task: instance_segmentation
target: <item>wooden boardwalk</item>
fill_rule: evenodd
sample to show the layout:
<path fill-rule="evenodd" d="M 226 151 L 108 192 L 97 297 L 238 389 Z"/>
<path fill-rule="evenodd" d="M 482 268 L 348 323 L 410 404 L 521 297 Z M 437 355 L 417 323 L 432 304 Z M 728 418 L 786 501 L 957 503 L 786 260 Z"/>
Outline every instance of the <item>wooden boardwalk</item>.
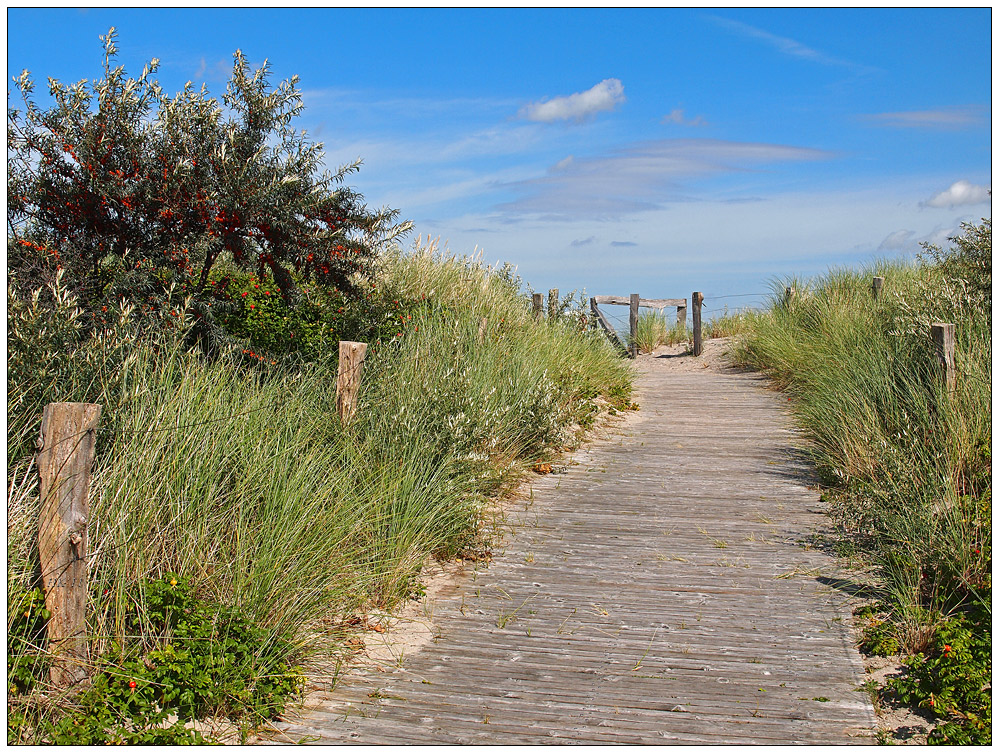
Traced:
<path fill-rule="evenodd" d="M 577 464 L 533 484 L 533 496 L 501 555 L 433 606 L 438 638 L 396 666 L 350 678 L 283 727 L 290 739 L 328 743 L 391 744 L 549 744 L 553 743 L 712 744 L 871 743 L 876 718 L 866 695 L 858 690 L 865 670 L 851 638 L 849 597 L 836 589 L 832 556 L 806 544 L 826 524 L 816 492 L 808 489 L 809 470 L 796 451 L 781 395 L 768 391 L 757 376 L 732 372 L 657 370 L 648 358 L 639 383 L 639 420 L 617 437 L 576 454 Z"/>

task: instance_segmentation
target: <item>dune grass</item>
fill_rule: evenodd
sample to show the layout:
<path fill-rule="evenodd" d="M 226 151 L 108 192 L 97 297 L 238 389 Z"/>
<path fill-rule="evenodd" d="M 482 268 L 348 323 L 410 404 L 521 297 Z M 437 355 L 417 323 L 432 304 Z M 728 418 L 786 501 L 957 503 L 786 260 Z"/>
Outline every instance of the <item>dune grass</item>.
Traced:
<path fill-rule="evenodd" d="M 138 637 L 128 635 L 145 619 L 136 613 L 143 584 L 171 573 L 181 574 L 199 596 L 237 609 L 271 636 L 258 647 L 262 656 L 294 646 L 300 659 L 324 648 L 324 626 L 376 605 L 389 608 L 412 593 L 428 556 L 452 556 L 468 547 L 483 547 L 484 515 L 494 500 L 512 488 L 530 466 L 577 442 L 605 405 L 628 405 L 633 372 L 601 334 L 578 330 L 570 320 L 535 322 L 510 270 L 498 270 L 427 247 L 386 255 L 375 295 L 407 299 L 416 313 L 398 338 L 371 347 L 364 369 L 358 412 L 352 424 L 342 427 L 335 410 L 336 363 L 248 364 L 235 353 L 210 360 L 181 348 L 179 339 L 129 338 L 127 313 L 120 330 L 84 339 L 71 298 L 47 312 L 32 312 L 30 302 L 13 302 L 8 326 L 14 337 L 8 359 L 8 590 L 22 594 L 37 584 L 37 486 L 30 453 L 42 405 L 51 400 L 86 400 L 104 405 L 92 486 L 89 628 L 97 656 Z M 163 638 L 145 634 L 137 638 L 152 647 Z M 23 743 L 38 731 L 19 731 Z M 17 620 L 8 609 L 8 629 Z"/>

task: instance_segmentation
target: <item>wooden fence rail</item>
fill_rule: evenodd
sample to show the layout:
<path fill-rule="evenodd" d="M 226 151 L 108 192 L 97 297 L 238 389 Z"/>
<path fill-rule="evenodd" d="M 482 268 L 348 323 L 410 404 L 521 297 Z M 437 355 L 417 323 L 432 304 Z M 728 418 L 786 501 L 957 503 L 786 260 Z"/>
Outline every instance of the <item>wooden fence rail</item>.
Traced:
<path fill-rule="evenodd" d="M 627 349 L 631 358 L 636 358 L 638 354 L 637 332 L 638 328 L 638 311 L 639 307 L 662 309 L 673 305 L 677 310 L 677 321 L 681 327 L 685 327 L 688 303 L 686 299 L 645 299 L 634 293 L 627 297 L 609 295 L 595 296 L 590 298 L 590 306 L 594 324 L 602 327 L 614 344 L 626 348 L 613 327 L 598 307 L 602 305 L 622 305 L 629 306 L 630 337 Z M 697 309 L 697 327 L 700 328 L 700 309 L 701 299 L 695 304 L 692 298 L 692 307 Z M 700 329 L 696 336 L 700 344 Z M 695 355 L 701 355 L 699 350 Z"/>

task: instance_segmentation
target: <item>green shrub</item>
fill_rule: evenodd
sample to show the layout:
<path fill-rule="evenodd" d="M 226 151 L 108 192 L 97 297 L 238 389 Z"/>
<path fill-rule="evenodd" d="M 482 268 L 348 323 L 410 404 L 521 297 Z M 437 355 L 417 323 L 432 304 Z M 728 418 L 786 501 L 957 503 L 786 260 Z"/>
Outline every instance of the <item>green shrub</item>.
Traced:
<path fill-rule="evenodd" d="M 115 66 L 115 29 L 102 38 L 104 53 L 101 79 L 68 85 L 48 79 L 54 104 L 44 110 L 34 101 L 34 84 L 27 70 L 14 79 L 24 106 L 8 109 L 8 268 L 19 270 L 27 290 L 37 289 L 60 269 L 89 319 L 99 320 L 102 307 L 118 306 L 123 298 L 135 307 L 136 317 L 164 307 L 196 317 L 191 330 L 210 351 L 223 336 L 214 320 L 236 307 L 225 275 L 212 278 L 220 263 L 270 278 L 274 289 L 294 309 L 302 280 L 355 295 L 358 280 L 371 280 L 378 249 L 410 228 L 394 210 L 369 211 L 361 195 L 344 183 L 361 161 L 340 167 L 334 174 L 324 170 L 322 144 L 313 143 L 294 124 L 303 107 L 297 76 L 272 87 L 267 64 L 254 71 L 238 50 L 222 103 L 189 84 L 173 97 L 166 94 L 153 77 L 159 65 L 154 58 L 136 80 L 127 76 L 122 66 Z"/>
<path fill-rule="evenodd" d="M 214 716 L 251 723 L 277 716 L 301 685 L 300 671 L 287 665 L 294 649 L 248 621 L 237 611 L 193 597 L 187 580 L 170 573 L 163 578 L 144 584 L 138 609 L 132 614 L 125 644 L 112 644 L 95 663 L 88 686 L 62 716 L 39 715 L 34 698 L 14 703 L 19 717 L 8 729 L 8 742 L 21 743 L 34 738 L 57 744 L 93 745 L 103 743 L 205 743 L 200 733 L 184 726 L 184 721 Z M 17 651 L 17 645 L 36 640 L 46 612 L 31 608 L 42 599 L 37 589 L 21 601 L 35 620 L 33 624 L 16 620 L 10 632 L 16 647 L 8 646 L 8 654 L 26 658 L 29 654 Z M 37 664 L 27 670 L 17 661 L 14 674 L 8 659 L 9 694 L 15 697 L 44 682 L 44 667 Z M 169 716 L 178 716 L 179 722 L 163 727 Z"/>
<path fill-rule="evenodd" d="M 991 745 L 991 617 L 987 603 L 947 620 L 937 627 L 928 650 L 905 660 L 906 674 L 900 678 L 890 680 L 889 687 L 898 693 L 903 702 L 927 710 L 941 721 L 928 736 L 931 744 L 972 745 Z"/>

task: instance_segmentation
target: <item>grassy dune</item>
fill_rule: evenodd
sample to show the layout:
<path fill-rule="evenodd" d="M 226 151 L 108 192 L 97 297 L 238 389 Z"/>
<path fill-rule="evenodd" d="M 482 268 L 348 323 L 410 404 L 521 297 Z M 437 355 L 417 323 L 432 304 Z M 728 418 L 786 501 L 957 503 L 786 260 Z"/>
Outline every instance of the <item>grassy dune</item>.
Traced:
<path fill-rule="evenodd" d="M 629 403 L 632 373 L 602 335 L 580 331 L 571 320 L 536 322 L 510 274 L 425 248 L 387 256 L 373 296 L 405 299 L 410 305 L 398 337 L 372 346 L 365 364 L 357 417 L 342 427 L 335 410 L 336 362 L 250 365 L 235 351 L 210 361 L 167 338 L 132 340 L 125 325 L 101 339 L 84 338 L 71 299 L 64 297 L 54 313 L 33 312 L 29 301 L 11 306 L 8 411 L 8 590 L 21 596 L 36 585 L 37 486 L 30 453 L 42 404 L 54 400 L 89 400 L 104 407 L 92 488 L 90 630 L 95 654 L 104 655 L 137 640 L 154 647 L 160 640 L 139 596 L 147 582 L 177 573 L 199 598 L 238 609 L 242 616 L 268 631 L 257 651 L 287 658 L 290 641 L 299 660 L 323 645 L 315 629 L 320 618 L 340 619 L 372 605 L 390 606 L 412 593 L 426 558 L 482 545 L 482 525 L 491 500 L 513 487 L 529 466 L 576 442 L 604 406 Z M 14 739 L 33 741 L 39 731 L 25 723 Z M 10 599 L 8 630 L 18 622 Z M 15 646 L 24 659 L 32 650 Z"/>
<path fill-rule="evenodd" d="M 843 554 L 860 554 L 878 570 L 878 601 L 866 613 L 866 645 L 870 650 L 911 655 L 909 676 L 894 688 L 908 701 L 938 716 L 937 741 L 948 743 L 982 742 L 989 737 L 989 668 L 991 615 L 991 259 L 989 221 L 969 228 L 951 251 L 930 250 L 930 257 L 914 264 L 885 263 L 860 271 L 834 270 L 813 280 L 777 280 L 769 311 L 748 317 L 731 353 L 735 362 L 764 372 L 791 397 L 794 414 L 809 440 L 842 535 L 838 546 Z M 955 323 L 957 387 L 952 391 L 939 379 L 930 331 L 932 322 Z M 874 302 L 870 284 L 874 275 L 886 278 L 882 295 Z M 792 299 L 785 298 L 785 287 L 795 288 Z"/>

